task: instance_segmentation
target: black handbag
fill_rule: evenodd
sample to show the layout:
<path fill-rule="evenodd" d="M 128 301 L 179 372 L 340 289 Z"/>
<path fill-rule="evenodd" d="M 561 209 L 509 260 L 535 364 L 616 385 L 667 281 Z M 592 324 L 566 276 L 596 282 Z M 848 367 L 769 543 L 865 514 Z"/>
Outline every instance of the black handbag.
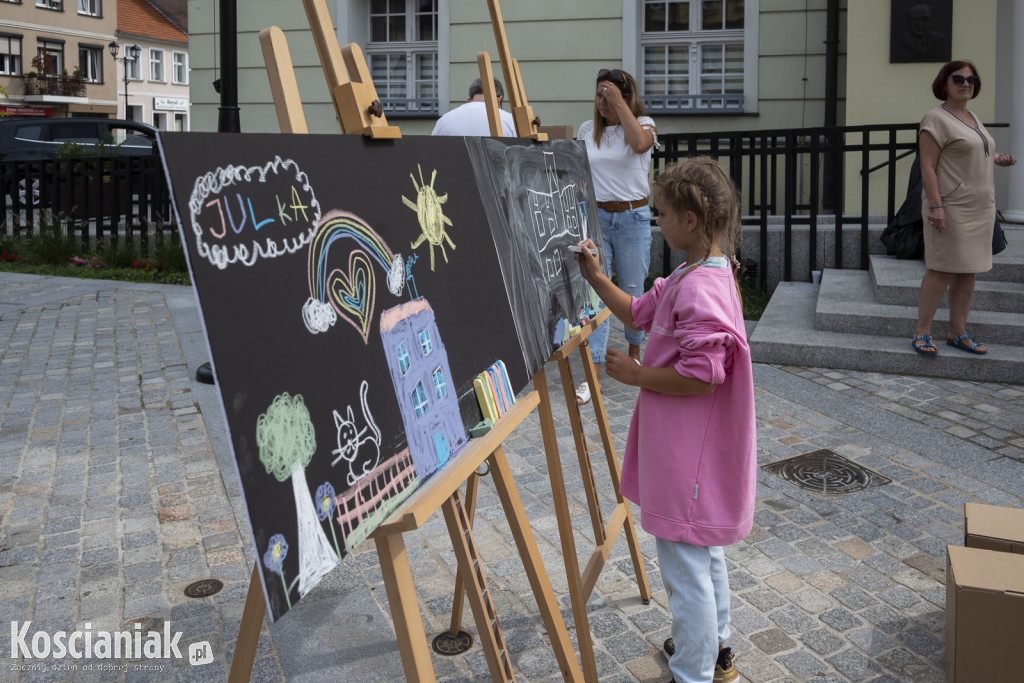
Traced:
<path fill-rule="evenodd" d="M 896 256 L 897 259 L 922 259 L 924 255 L 923 222 L 922 217 L 922 185 L 919 158 L 915 157 L 910 174 L 906 199 L 891 221 L 881 234 L 880 239 L 889 255 Z"/>
<path fill-rule="evenodd" d="M 992 251 L 993 255 L 998 254 L 1006 249 L 1007 241 L 1004 232 L 1000 224 L 1000 213 L 997 209 L 994 225 L 992 243 Z"/>

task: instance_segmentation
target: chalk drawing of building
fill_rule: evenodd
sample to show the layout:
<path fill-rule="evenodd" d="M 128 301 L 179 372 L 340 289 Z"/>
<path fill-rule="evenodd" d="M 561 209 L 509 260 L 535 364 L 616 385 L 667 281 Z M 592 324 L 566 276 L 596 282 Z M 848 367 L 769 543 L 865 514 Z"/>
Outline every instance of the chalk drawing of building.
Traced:
<path fill-rule="evenodd" d="M 418 298 L 385 311 L 381 314 L 380 327 L 388 364 L 402 417 L 410 453 L 416 474 L 424 479 L 439 468 L 468 441 L 457 403 L 447 354 L 439 333 L 432 308 L 424 298 Z"/>
<path fill-rule="evenodd" d="M 542 263 L 545 278 L 551 280 L 560 275 L 565 258 L 564 254 L 556 253 L 556 248 L 553 242 L 567 235 L 575 242 L 581 240 L 580 219 L 577 208 L 577 189 L 574 183 L 560 184 L 555 163 L 555 155 L 551 152 L 544 152 L 544 177 L 548 190 L 528 189 L 529 203 L 537 249 Z"/>

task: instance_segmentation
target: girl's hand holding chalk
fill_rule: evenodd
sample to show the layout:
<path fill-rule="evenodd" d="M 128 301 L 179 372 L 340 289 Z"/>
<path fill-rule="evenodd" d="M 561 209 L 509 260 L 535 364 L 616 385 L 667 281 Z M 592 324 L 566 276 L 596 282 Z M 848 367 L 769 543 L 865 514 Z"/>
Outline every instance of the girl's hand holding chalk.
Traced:
<path fill-rule="evenodd" d="M 582 245 L 571 245 L 567 248 L 572 252 L 577 253 L 589 253 L 597 257 L 598 253 L 596 249 L 588 246 Z"/>

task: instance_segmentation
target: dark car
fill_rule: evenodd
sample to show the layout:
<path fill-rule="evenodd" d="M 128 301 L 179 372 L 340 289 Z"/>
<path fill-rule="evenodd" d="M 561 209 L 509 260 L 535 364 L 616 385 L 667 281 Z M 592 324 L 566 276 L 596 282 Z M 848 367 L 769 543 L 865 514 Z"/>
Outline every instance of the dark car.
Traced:
<path fill-rule="evenodd" d="M 116 119 L 84 118 L 39 118 L 7 120 L 0 120 L 0 161 L 49 159 L 64 143 L 76 143 L 82 146 L 84 154 L 137 155 L 148 155 L 156 153 L 156 139 L 157 129 L 144 123 Z"/>
<path fill-rule="evenodd" d="M 0 191 L 9 197 L 15 208 L 26 205 L 39 205 L 41 196 L 45 196 L 45 184 L 51 181 L 51 168 L 39 162 L 51 159 L 56 155 L 67 157 L 99 155 L 110 156 L 149 156 L 157 153 L 156 137 L 158 129 L 143 123 L 117 119 L 78 117 L 72 118 L 29 118 L 0 120 Z M 7 164 L 3 162 L 31 162 L 27 164 Z"/>

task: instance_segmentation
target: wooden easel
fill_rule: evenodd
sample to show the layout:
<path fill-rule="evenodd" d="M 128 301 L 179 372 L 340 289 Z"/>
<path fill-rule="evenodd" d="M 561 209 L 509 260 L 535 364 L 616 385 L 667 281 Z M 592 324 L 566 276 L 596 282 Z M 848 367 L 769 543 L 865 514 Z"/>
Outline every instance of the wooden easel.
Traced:
<path fill-rule="evenodd" d="M 477 471 L 487 461 L 564 680 L 583 681 L 568 635 L 504 454 L 502 443 L 541 401 L 535 391 L 520 400 L 483 436 L 473 441 L 426 482 L 373 532 L 407 681 L 435 681 L 402 534 L 420 528 L 438 509 L 442 509 L 458 561 L 458 576 L 465 586 L 491 674 L 494 681 L 512 681 L 515 677 L 472 533 L 471 516 L 458 491 L 464 481 L 475 499 Z M 354 43 L 343 50 L 346 67 L 357 83 L 350 83 L 343 73 L 324 0 L 303 0 L 326 78 L 343 132 L 377 138 L 400 138 L 399 129 L 387 126 L 360 49 Z M 261 32 L 260 36 L 282 133 L 307 131 L 286 41 L 281 31 L 273 26 Z M 265 609 L 258 563 L 254 567 L 228 681 L 248 681 L 251 672 Z"/>
<path fill-rule="evenodd" d="M 558 349 L 550 359 L 557 362 L 595 538 L 595 548 L 584 571 L 580 571 L 553 417 L 545 370 L 541 369 L 532 382 L 540 397 L 539 416 L 571 601 L 580 656 L 586 680 L 592 682 L 599 681 L 586 605 L 620 531 L 625 531 L 642 603 L 649 603 L 651 594 L 628 502 L 620 495 L 620 470 L 587 338 L 611 314 L 606 308 L 576 335 Z M 575 395 L 575 384 L 568 361 L 575 350 L 579 352 L 587 381 L 590 385 L 595 416 L 617 501 L 608 522 L 604 521 L 579 407 Z M 546 134 L 536 132 L 539 121 L 526 103 L 525 90 L 517 61 L 511 57 L 498 0 L 488 0 L 488 6 L 518 135 L 546 141 Z M 493 82 L 486 53 L 478 53 L 482 81 Z"/>

